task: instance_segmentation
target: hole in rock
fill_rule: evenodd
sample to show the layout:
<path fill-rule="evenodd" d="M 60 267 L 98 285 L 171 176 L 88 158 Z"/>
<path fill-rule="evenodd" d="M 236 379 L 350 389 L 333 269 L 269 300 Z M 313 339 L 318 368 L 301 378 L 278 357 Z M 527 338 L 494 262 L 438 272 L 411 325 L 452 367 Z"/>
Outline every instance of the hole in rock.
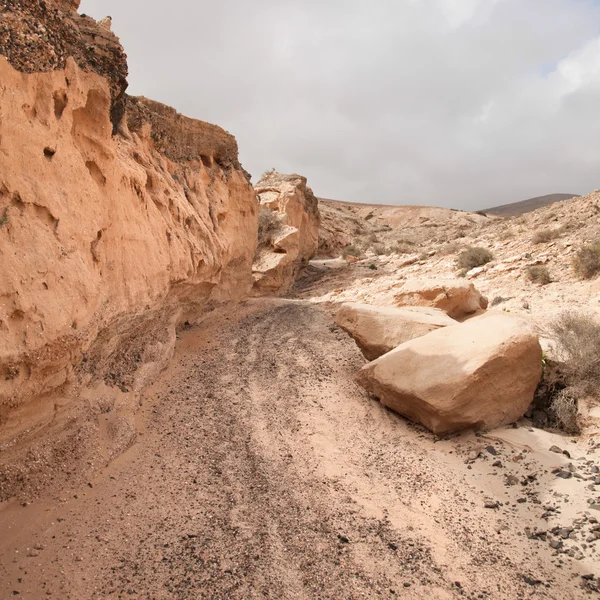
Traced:
<path fill-rule="evenodd" d="M 106 178 L 98 166 L 94 161 L 87 161 L 85 164 L 90 174 L 96 183 L 101 186 L 104 186 L 106 182 Z"/>
<path fill-rule="evenodd" d="M 54 111 L 56 119 L 60 120 L 63 114 L 68 102 L 66 92 L 60 90 L 55 92 L 53 96 L 54 104 Z"/>

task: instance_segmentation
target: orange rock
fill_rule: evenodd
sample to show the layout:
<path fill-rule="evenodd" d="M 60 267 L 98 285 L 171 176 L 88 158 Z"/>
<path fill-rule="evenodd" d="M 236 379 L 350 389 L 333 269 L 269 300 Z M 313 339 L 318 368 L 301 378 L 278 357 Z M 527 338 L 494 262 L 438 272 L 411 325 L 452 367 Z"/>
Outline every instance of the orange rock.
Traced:
<path fill-rule="evenodd" d="M 147 119 L 129 138 L 112 135 L 110 84 L 98 74 L 83 71 L 69 58 L 65 71 L 27 74 L 18 72 L 0 56 L 0 79 L 6 92 L 0 96 L 2 150 L 0 156 L 0 254 L 3 263 L 0 272 L 0 422 L 6 422 L 17 407 L 35 397 L 93 378 L 109 378 L 111 384 L 129 389 L 138 388 L 153 370 L 137 371 L 144 364 L 160 368 L 173 350 L 176 325 L 199 314 L 206 303 L 222 302 L 244 297 L 252 286 L 251 265 L 256 246 L 257 208 L 254 191 L 235 160 L 207 164 L 193 150 L 198 127 L 188 126 L 188 157 L 175 160 L 156 150 L 151 119 Z M 175 112 L 163 111 L 161 120 L 177 119 L 177 126 L 164 126 L 162 132 L 186 131 L 186 123 Z M 220 129 L 220 141 L 229 135 Z M 238 147 L 230 136 L 229 148 Z"/>

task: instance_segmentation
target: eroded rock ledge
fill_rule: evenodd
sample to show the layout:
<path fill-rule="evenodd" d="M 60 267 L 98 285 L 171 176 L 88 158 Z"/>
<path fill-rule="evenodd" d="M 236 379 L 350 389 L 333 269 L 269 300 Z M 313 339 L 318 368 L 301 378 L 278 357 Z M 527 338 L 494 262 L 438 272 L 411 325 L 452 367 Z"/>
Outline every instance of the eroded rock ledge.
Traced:
<path fill-rule="evenodd" d="M 127 58 L 118 38 L 107 28 L 102 26 L 90 17 L 78 14 L 79 0 L 5 0 L 0 5 L 0 52 L 16 70 L 25 73 L 46 72 L 65 69 L 68 57 L 72 57 L 81 69 L 101 75 L 109 84 L 111 99 L 110 117 L 115 132 L 125 113 L 125 93 L 128 73 Z"/>

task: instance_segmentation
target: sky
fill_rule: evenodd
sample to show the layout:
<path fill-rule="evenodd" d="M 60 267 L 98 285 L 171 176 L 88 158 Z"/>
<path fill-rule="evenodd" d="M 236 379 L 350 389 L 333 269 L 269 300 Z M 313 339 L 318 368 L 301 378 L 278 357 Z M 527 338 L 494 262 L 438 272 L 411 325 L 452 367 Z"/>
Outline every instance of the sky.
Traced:
<path fill-rule="evenodd" d="M 583 194 L 600 187 L 600 2 L 596 0 L 306 0 L 230 0 L 224 2 L 189 0 L 83 0 L 79 11 L 99 19 L 109 15 L 129 58 L 129 93 L 162 101 L 187 116 L 218 124 L 237 137 L 242 165 L 257 179 L 267 169 L 304 174 L 317 196 L 358 202 L 429 205 L 475 210 L 551 193 Z"/>

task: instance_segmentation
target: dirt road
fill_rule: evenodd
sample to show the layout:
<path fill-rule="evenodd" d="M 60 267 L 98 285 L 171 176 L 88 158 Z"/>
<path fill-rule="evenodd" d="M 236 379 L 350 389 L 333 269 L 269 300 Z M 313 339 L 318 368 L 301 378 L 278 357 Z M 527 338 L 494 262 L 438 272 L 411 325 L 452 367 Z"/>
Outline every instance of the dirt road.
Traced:
<path fill-rule="evenodd" d="M 496 439 L 493 449 L 498 455 L 469 459 L 469 452 L 490 442 L 470 434 L 441 442 L 387 410 L 357 387 L 352 379 L 364 361 L 353 342 L 335 326 L 327 310 L 302 300 L 257 300 L 245 303 L 232 314 L 209 314 L 201 325 L 181 334 L 172 364 L 144 395 L 136 444 L 83 488 L 25 506 L 6 506 L 0 513 L 0 598 L 40 599 L 46 597 L 78 600 L 107 598 L 174 599 L 220 599 L 495 598 L 588 598 L 581 575 L 590 565 L 555 557 L 549 544 L 527 539 L 523 527 L 540 523 L 534 490 L 525 504 L 515 502 L 522 489 L 506 488 L 500 469 L 491 462 L 519 455 L 519 449 Z M 484 508 L 490 498 L 500 501 L 496 508 Z M 510 461 L 515 469 L 526 469 L 519 461 Z M 542 473 L 531 487 L 544 482 Z"/>

